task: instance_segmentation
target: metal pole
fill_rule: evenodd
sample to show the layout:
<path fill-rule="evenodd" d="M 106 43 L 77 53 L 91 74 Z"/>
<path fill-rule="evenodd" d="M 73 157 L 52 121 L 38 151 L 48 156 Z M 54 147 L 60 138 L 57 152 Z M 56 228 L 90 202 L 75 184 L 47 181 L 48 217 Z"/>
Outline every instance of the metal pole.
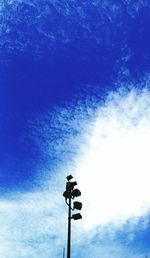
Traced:
<path fill-rule="evenodd" d="M 68 238 L 67 253 L 67 258 L 70 258 L 71 246 L 71 191 L 70 194 L 69 200 L 68 215 Z"/>
<path fill-rule="evenodd" d="M 65 258 L 65 248 L 63 248 L 63 258 Z"/>

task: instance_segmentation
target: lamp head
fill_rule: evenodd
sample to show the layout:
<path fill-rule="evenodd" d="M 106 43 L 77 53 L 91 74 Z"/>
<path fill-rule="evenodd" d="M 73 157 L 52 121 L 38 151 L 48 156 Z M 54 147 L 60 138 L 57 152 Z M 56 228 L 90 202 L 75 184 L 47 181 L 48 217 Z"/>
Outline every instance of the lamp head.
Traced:
<path fill-rule="evenodd" d="M 71 218 L 73 218 L 75 220 L 82 219 L 82 217 L 80 213 L 76 213 L 78 214 L 73 214 Z"/>
<path fill-rule="evenodd" d="M 74 206 L 73 207 L 74 209 L 81 210 L 82 208 L 82 203 L 77 201 L 76 200 L 73 204 Z"/>
<path fill-rule="evenodd" d="M 63 195 L 66 199 L 70 198 L 70 192 L 66 191 L 63 193 Z"/>
<path fill-rule="evenodd" d="M 75 185 L 77 185 L 77 182 L 76 181 L 72 182 L 68 181 L 66 184 L 66 190 L 68 191 L 72 191 L 73 190 Z"/>
<path fill-rule="evenodd" d="M 69 175 L 65 178 L 69 181 L 74 177 L 71 175 Z"/>
<path fill-rule="evenodd" d="M 79 189 L 74 189 L 72 192 L 72 197 L 77 197 L 81 196 L 81 193 Z"/>

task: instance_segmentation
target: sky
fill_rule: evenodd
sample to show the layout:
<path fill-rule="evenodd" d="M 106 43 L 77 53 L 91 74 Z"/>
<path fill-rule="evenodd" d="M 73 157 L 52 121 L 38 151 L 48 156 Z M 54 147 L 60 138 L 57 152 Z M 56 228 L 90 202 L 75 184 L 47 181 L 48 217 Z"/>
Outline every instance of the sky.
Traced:
<path fill-rule="evenodd" d="M 72 222 L 72 258 L 145 258 L 150 256 L 150 196 L 149 177 L 150 165 L 149 161 L 150 145 L 150 6 L 149 0 L 77 0 L 0 0 L 0 7 L 0 226 L 0 258 L 41 258 L 62 257 L 64 248 L 67 242 L 67 208 L 63 196 L 67 175 L 71 174 L 78 183 L 78 187 L 81 191 L 81 196 L 77 201 L 82 201 L 83 205 L 81 212 L 82 220 Z"/>

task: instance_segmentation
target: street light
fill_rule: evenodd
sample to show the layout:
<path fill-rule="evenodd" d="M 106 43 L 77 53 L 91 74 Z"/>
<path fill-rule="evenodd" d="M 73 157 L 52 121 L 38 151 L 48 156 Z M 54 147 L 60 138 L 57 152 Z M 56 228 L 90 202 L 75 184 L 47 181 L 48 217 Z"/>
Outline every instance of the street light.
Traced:
<path fill-rule="evenodd" d="M 74 177 L 72 175 L 68 175 L 66 178 L 68 181 L 72 179 Z"/>
<path fill-rule="evenodd" d="M 73 179 L 73 177 L 72 175 L 68 175 L 66 178 L 67 180 L 66 185 L 66 189 L 63 194 L 64 198 L 65 196 L 65 201 L 68 206 L 68 233 L 67 250 L 67 258 L 70 258 L 71 252 L 71 219 L 78 220 L 78 219 L 82 219 L 82 217 L 80 213 L 73 214 L 72 216 L 71 211 L 71 210 L 78 209 L 76 210 L 81 210 L 82 208 L 82 203 L 80 202 L 75 201 L 73 204 L 73 209 L 72 206 L 72 198 L 73 200 L 76 196 L 77 197 L 81 196 L 81 193 L 79 189 L 74 189 L 74 188 L 77 184 L 78 183 L 75 181 L 73 182 L 69 180 Z"/>
<path fill-rule="evenodd" d="M 74 220 L 77 220 L 82 218 L 81 214 L 79 213 L 75 214 L 73 214 L 72 217 Z"/>
<path fill-rule="evenodd" d="M 77 182 L 76 181 L 72 182 L 68 181 L 66 184 L 66 190 L 68 191 L 73 190 L 75 185 L 77 185 Z"/>
<path fill-rule="evenodd" d="M 82 194 L 81 193 L 79 189 L 74 189 L 71 194 L 74 199 L 74 197 L 78 197 Z"/>
<path fill-rule="evenodd" d="M 75 201 L 73 204 L 73 209 L 81 210 L 82 208 L 82 203 L 80 202 Z"/>

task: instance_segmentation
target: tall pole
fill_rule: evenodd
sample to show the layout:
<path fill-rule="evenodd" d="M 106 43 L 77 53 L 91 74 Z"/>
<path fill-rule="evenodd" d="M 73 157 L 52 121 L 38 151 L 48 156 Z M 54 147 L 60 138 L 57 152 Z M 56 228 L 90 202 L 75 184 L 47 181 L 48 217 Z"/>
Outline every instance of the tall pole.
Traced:
<path fill-rule="evenodd" d="M 81 214 L 79 213 L 72 214 L 71 210 L 75 211 L 74 210 L 74 209 L 81 210 L 82 206 L 82 203 L 77 201 L 73 202 L 73 208 L 72 205 L 72 199 L 73 199 L 80 196 L 81 194 L 80 190 L 78 189 L 74 189 L 74 186 L 78 185 L 76 181 L 70 181 L 73 177 L 72 175 L 68 175 L 66 178 L 67 180 L 65 193 L 64 191 L 63 196 L 65 197 L 65 201 L 68 206 L 68 231 L 67 248 L 67 258 L 71 258 L 71 219 L 77 220 L 82 218 Z"/>
<path fill-rule="evenodd" d="M 71 246 L 71 190 L 70 193 L 69 199 L 68 212 L 68 238 L 67 253 L 67 258 L 70 258 Z"/>
<path fill-rule="evenodd" d="M 65 248 L 63 248 L 63 258 L 65 258 Z"/>

